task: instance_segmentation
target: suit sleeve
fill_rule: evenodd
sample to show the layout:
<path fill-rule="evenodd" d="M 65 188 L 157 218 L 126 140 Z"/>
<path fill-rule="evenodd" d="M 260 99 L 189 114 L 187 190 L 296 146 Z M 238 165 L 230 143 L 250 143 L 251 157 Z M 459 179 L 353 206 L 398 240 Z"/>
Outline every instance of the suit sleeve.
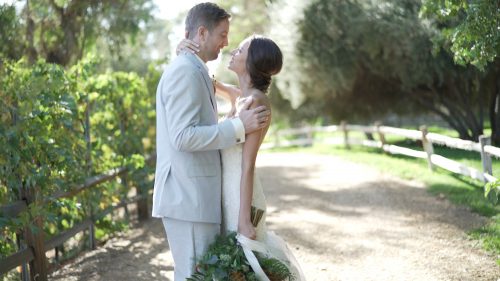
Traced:
<path fill-rule="evenodd" d="M 244 143 L 246 138 L 245 131 L 243 123 L 239 117 L 237 118 L 229 119 L 231 122 L 235 130 L 236 138 L 236 142 L 239 143 Z"/>
<path fill-rule="evenodd" d="M 166 125 L 168 129 L 170 141 L 174 148 L 180 151 L 190 152 L 222 149 L 236 144 L 236 139 L 234 126 L 229 120 L 213 125 L 202 125 L 201 114 L 203 99 L 202 95 L 206 94 L 206 86 L 203 78 L 198 71 L 187 66 L 183 66 L 175 71 L 171 72 L 169 77 L 165 77 L 160 85 L 161 96 L 166 115 Z"/>

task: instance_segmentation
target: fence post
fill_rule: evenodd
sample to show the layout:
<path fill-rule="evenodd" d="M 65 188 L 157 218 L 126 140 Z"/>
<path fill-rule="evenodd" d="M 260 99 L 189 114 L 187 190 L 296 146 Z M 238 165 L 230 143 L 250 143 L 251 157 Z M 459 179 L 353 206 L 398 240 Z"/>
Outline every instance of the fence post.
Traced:
<path fill-rule="evenodd" d="M 343 132 L 344 140 L 344 144 L 345 148 L 350 149 L 349 141 L 348 137 L 347 122 L 345 121 L 341 121 L 340 126 L 340 127 Z"/>
<path fill-rule="evenodd" d="M 85 135 L 86 149 L 87 149 L 85 157 L 86 157 L 85 162 L 86 160 L 86 169 L 87 175 L 85 176 L 90 176 L 92 169 L 92 153 L 91 155 L 92 148 L 90 132 L 90 103 L 88 95 L 87 95 L 86 99 L 85 120 L 84 119 L 85 124 L 84 137 Z"/>
<path fill-rule="evenodd" d="M 92 149 L 90 131 L 91 127 L 90 126 L 90 102 L 88 94 L 86 98 L 85 121 L 85 129 L 84 134 L 87 147 L 86 156 L 86 176 L 90 176 L 92 172 Z M 93 251 L 96 247 L 95 230 L 94 221 L 95 223 L 94 212 L 90 198 L 88 204 L 91 223 L 89 229 L 89 248 Z"/>
<path fill-rule="evenodd" d="M 385 136 L 383 132 L 381 132 L 380 127 L 382 126 L 382 122 L 378 121 L 376 123 L 375 121 L 376 130 L 380 140 L 380 144 L 381 143 L 380 147 L 385 153 L 384 146 L 386 143 L 386 141 Z"/>
<path fill-rule="evenodd" d="M 140 196 L 136 203 L 137 207 L 138 221 L 143 221 L 149 219 L 150 215 L 149 216 L 148 196 L 148 191 L 144 188 L 139 185 L 141 184 L 136 184 L 135 188 L 136 190 L 136 194 Z"/>
<path fill-rule="evenodd" d="M 23 262 L 21 265 L 21 280 L 24 281 L 29 281 L 29 275 L 28 266 L 26 262 Z M 19 231 L 17 231 L 15 237 L 16 235 L 16 241 L 18 248 L 18 250 L 22 250 L 26 248 L 26 246 L 22 243 L 21 238 L 23 236 L 21 232 Z"/>
<path fill-rule="evenodd" d="M 313 132 L 314 130 L 312 126 L 308 126 L 307 129 L 306 135 L 307 134 L 308 145 L 313 146 L 314 140 L 313 136 Z"/>
<path fill-rule="evenodd" d="M 424 125 L 420 127 L 420 131 L 422 132 L 422 145 L 424 150 L 427 154 L 428 167 L 432 172 L 434 169 L 434 167 L 432 163 L 432 154 L 434 153 L 432 144 L 427 138 L 428 131 L 426 126 Z"/>
<path fill-rule="evenodd" d="M 128 177 L 129 173 L 127 170 L 121 177 L 121 182 L 125 190 L 125 194 L 121 199 L 121 203 L 125 203 L 123 207 L 124 208 L 125 216 L 125 217 L 128 223 L 130 220 L 130 216 L 128 208 L 127 200 L 128 188 L 129 190 Z"/>
<path fill-rule="evenodd" d="M 138 219 L 141 221 L 149 219 L 149 211 L 147 195 L 147 191 L 143 191 L 138 187 L 136 187 L 136 194 L 138 194 L 142 197 L 137 201 Z"/>
<path fill-rule="evenodd" d="M 485 136 L 486 135 L 481 135 L 480 137 L 479 135 L 479 140 L 481 148 L 481 157 L 483 169 L 483 172 L 492 175 L 492 162 L 491 157 L 488 153 L 484 151 L 484 146 L 489 145 L 491 145 L 491 137 Z M 487 178 L 484 178 L 484 181 L 487 182 Z"/>
<path fill-rule="evenodd" d="M 95 230 L 94 221 L 94 217 L 92 213 L 91 215 L 91 222 L 89 228 L 89 247 L 91 250 L 95 250 L 96 248 Z M 93 214 L 93 211 L 91 211 L 92 212 Z"/>
<path fill-rule="evenodd" d="M 31 280 L 44 281 L 48 280 L 47 261 L 45 254 L 45 240 L 43 226 L 43 220 L 42 216 L 38 215 L 33 218 L 33 224 L 25 227 L 24 231 L 25 235 L 26 242 L 28 247 L 32 248 L 34 259 L 30 263 L 30 274 Z M 38 198 L 41 194 L 39 187 L 35 187 L 29 190 L 24 187 L 24 198 L 28 206 L 32 204 L 40 204 L 42 198 Z M 32 229 L 33 225 L 35 229 Z"/>
<path fill-rule="evenodd" d="M 274 141 L 274 146 L 275 148 L 280 147 L 280 142 L 279 131 L 278 129 L 273 132 L 275 138 Z"/>

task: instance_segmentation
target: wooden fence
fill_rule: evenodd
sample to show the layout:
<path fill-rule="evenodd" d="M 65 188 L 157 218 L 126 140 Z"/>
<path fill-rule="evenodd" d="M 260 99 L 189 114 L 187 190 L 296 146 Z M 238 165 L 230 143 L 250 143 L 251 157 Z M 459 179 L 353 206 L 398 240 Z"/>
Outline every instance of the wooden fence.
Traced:
<path fill-rule="evenodd" d="M 23 237 L 26 243 L 26 247 L 21 248 L 14 254 L 0 260 L 0 276 L 21 265 L 22 273 L 22 280 L 35 280 L 42 281 L 47 280 L 50 266 L 46 257 L 46 252 L 56 248 L 56 261 L 58 257 L 57 247 L 81 232 L 88 231 L 89 241 L 89 248 L 95 249 L 96 245 L 95 238 L 95 222 L 119 208 L 124 208 L 126 213 L 128 213 L 128 205 L 132 203 L 136 203 L 139 220 L 143 220 L 149 218 L 148 198 L 150 194 L 142 193 L 137 187 L 135 196 L 127 198 L 98 214 L 93 214 L 75 226 L 46 241 L 43 229 L 43 217 L 38 217 L 34 218 L 34 225 L 26 227 L 18 237 Z M 34 201 L 34 198 L 40 197 L 35 194 L 30 194 L 25 200 L 17 201 L 5 206 L 0 206 L 0 214 L 6 218 L 15 218 L 22 212 L 28 209 L 31 204 L 47 204 L 63 198 L 70 198 L 84 191 L 95 187 L 102 183 L 111 181 L 120 176 L 126 178 L 128 171 L 125 167 L 121 167 L 100 175 L 87 179 L 85 183 L 72 189 L 71 191 L 63 192 L 54 195 L 41 201 Z M 155 159 L 155 155 L 145 158 L 148 163 Z M 37 231 L 32 231 L 32 226 L 37 227 Z"/>
<path fill-rule="evenodd" d="M 490 137 L 485 136 L 481 136 L 479 142 L 469 141 L 428 132 L 425 126 L 420 126 L 420 131 L 384 126 L 377 124 L 372 126 L 352 125 L 342 122 L 340 125 L 309 127 L 281 130 L 274 132 L 273 141 L 262 144 L 262 149 L 267 149 L 277 147 L 312 145 L 316 140 L 314 136 L 314 132 L 342 132 L 343 137 L 326 139 L 325 143 L 332 144 L 343 144 L 347 149 L 352 145 L 361 145 L 378 148 L 385 152 L 392 154 L 399 154 L 413 157 L 426 159 L 431 170 L 436 166 L 452 172 L 485 182 L 492 182 L 497 180 L 492 173 L 492 157 L 500 158 L 500 148 L 492 146 Z M 480 171 L 476 169 L 434 153 L 433 145 L 443 145 L 452 148 L 470 151 L 474 151 L 480 153 L 483 169 Z M 422 151 L 412 149 L 403 147 L 386 143 L 386 135 L 393 135 L 400 136 L 417 141 L 422 142 Z M 379 140 L 369 139 L 361 139 L 349 137 L 349 132 L 361 132 L 371 136 L 377 136 Z M 297 137 L 289 141 L 290 136 Z"/>

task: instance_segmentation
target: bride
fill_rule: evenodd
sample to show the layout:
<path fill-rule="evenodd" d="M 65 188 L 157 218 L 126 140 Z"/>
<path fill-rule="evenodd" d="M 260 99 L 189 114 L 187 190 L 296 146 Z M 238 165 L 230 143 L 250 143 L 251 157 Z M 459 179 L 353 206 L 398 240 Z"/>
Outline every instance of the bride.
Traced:
<path fill-rule="evenodd" d="M 266 203 L 262 185 L 255 173 L 255 163 L 259 148 L 268 130 L 270 122 L 270 117 L 266 126 L 261 130 L 247 135 L 245 143 L 236 145 L 230 148 L 222 150 L 222 210 L 223 214 L 222 223 L 222 234 L 233 231 L 238 232 L 237 238 L 244 251 L 246 257 L 259 280 L 269 280 L 263 271 L 254 253 L 258 252 L 268 257 L 275 258 L 285 263 L 298 281 L 305 280 L 299 265 L 285 242 L 274 233 L 266 229 Z M 231 110 L 230 115 L 236 116 L 240 108 L 249 97 L 253 100 L 251 108 L 263 105 L 270 109 L 270 101 L 266 94 L 271 82 L 271 76 L 280 72 L 282 65 L 282 53 L 278 46 L 270 39 L 254 35 L 241 42 L 238 48 L 231 52 L 232 57 L 228 68 L 237 74 L 239 82 L 239 89 L 216 81 L 217 93 L 230 99 L 233 110 Z M 179 45 L 178 49 L 183 48 L 196 52 L 196 46 L 194 42 L 184 39 Z"/>

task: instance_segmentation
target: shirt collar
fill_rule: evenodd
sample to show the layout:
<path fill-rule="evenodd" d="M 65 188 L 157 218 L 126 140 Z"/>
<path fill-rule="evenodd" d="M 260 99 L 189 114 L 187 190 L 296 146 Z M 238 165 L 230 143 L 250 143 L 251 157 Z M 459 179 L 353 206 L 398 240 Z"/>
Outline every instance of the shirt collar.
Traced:
<path fill-rule="evenodd" d="M 195 55 L 195 56 L 202 64 L 207 72 L 208 74 L 209 72 L 209 70 L 205 62 L 196 54 Z"/>

